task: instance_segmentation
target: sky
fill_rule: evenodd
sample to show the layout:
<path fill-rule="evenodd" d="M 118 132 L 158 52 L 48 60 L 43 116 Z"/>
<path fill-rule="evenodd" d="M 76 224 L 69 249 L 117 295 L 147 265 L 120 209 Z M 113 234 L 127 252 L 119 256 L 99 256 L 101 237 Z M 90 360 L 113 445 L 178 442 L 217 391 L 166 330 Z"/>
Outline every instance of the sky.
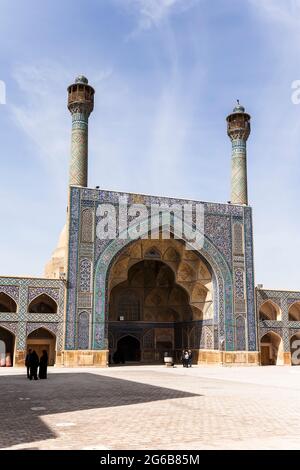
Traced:
<path fill-rule="evenodd" d="M 86 75 L 96 90 L 94 111 L 90 118 L 89 135 L 89 187 L 146 193 L 226 203 L 230 198 L 231 145 L 226 133 L 226 117 L 239 99 L 251 116 L 252 131 L 248 141 L 248 180 L 249 202 L 253 209 L 254 226 L 255 282 L 274 289 L 300 289 L 300 222 L 299 211 L 300 189 L 300 104 L 293 97 L 293 83 L 300 78 L 300 0 L 63 0 L 0 0 L 0 152 L 1 158 L 0 212 L 0 275 L 41 276 L 55 246 L 66 217 L 71 118 L 66 106 L 66 89 L 80 73 Z"/>

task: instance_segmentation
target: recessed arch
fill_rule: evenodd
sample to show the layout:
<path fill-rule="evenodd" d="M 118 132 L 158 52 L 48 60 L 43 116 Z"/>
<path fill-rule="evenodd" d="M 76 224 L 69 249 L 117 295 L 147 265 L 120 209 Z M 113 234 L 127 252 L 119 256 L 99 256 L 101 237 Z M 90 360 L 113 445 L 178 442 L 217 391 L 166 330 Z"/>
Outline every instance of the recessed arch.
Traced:
<path fill-rule="evenodd" d="M 0 343 L 1 348 L 0 353 L 0 366 L 2 367 L 7 366 L 11 366 L 13 365 L 13 361 L 15 349 L 15 334 L 8 329 L 1 325 L 0 328 Z"/>
<path fill-rule="evenodd" d="M 163 256 L 163 260 L 166 261 L 172 262 L 176 262 L 176 263 L 180 261 L 180 256 L 177 250 L 173 247 L 168 247 L 165 252 Z"/>
<path fill-rule="evenodd" d="M 27 337 L 30 339 L 38 338 L 41 339 L 56 338 L 56 335 L 49 329 L 46 326 L 42 325 L 44 326 L 39 326 L 34 329 L 29 333 Z"/>
<path fill-rule="evenodd" d="M 264 301 L 261 305 L 259 309 L 259 319 L 262 320 L 267 320 L 280 321 L 282 317 L 281 312 L 280 306 L 270 299 Z"/>
<path fill-rule="evenodd" d="M 13 298 L 4 292 L 0 292 L 0 312 L 4 312 L 15 313 L 17 312 L 17 305 Z"/>
<path fill-rule="evenodd" d="M 89 349 L 89 336 L 90 317 L 89 313 L 85 311 L 81 311 L 78 316 L 77 347 L 81 350 L 85 350 Z"/>
<path fill-rule="evenodd" d="M 175 282 L 175 275 L 171 268 L 161 260 L 149 260 L 145 259 L 136 263 L 128 270 L 127 279 L 123 282 L 116 285 L 111 289 L 110 294 L 109 321 L 138 321 L 173 322 L 185 315 L 181 320 L 191 320 L 192 309 L 189 306 L 189 296 L 185 289 Z"/>
<path fill-rule="evenodd" d="M 207 326 L 203 326 L 201 334 L 201 343 L 204 349 L 213 349 L 213 333 L 211 329 Z"/>
<path fill-rule="evenodd" d="M 159 249 L 156 247 L 154 246 L 150 248 L 145 252 L 144 258 L 153 259 L 161 259 L 161 253 Z"/>
<path fill-rule="evenodd" d="M 28 312 L 31 313 L 57 313 L 57 311 L 58 307 L 56 302 L 52 297 L 45 293 L 42 293 L 33 299 L 30 303 L 28 307 Z"/>
<path fill-rule="evenodd" d="M 118 363 L 118 359 L 119 357 L 119 362 L 123 363 L 128 362 L 139 362 L 141 358 L 141 346 L 140 341 L 135 335 L 131 334 L 127 334 L 119 338 L 117 342 L 117 349 L 113 356 L 114 362 Z"/>
<path fill-rule="evenodd" d="M 261 355 L 261 365 L 283 365 L 284 361 L 283 360 L 283 341 L 281 336 L 273 331 L 270 331 L 262 336 L 260 341 Z"/>
<path fill-rule="evenodd" d="M 138 223 L 140 237 L 139 241 L 130 239 L 130 234 L 126 240 L 120 239 L 112 240 L 96 261 L 94 284 L 93 337 L 93 348 L 98 349 L 107 349 L 107 334 L 105 331 L 105 325 L 108 315 L 108 297 L 107 292 L 108 288 L 110 271 L 115 261 L 125 248 L 125 251 L 136 242 L 140 243 L 144 236 L 147 236 L 149 228 L 149 220 L 148 218 Z M 215 321 L 219 318 L 219 334 L 225 337 L 226 345 L 226 349 L 230 351 L 234 350 L 234 331 L 232 302 L 233 300 L 232 275 L 227 262 L 224 257 L 218 249 L 208 238 L 204 236 L 203 246 L 197 250 L 197 255 L 205 261 L 211 269 L 214 283 Z M 186 243 L 182 238 L 182 234 L 176 233 L 176 224 L 174 223 L 173 234 L 178 242 Z M 190 248 L 195 252 L 195 247 L 191 247 L 187 242 L 188 248 Z M 135 229 L 134 226 L 128 230 Z"/>
<path fill-rule="evenodd" d="M 300 301 L 296 301 L 289 306 L 288 315 L 289 321 L 300 321 Z"/>
<path fill-rule="evenodd" d="M 56 347 L 56 334 L 45 326 L 43 325 L 35 328 L 28 334 L 27 339 L 27 349 L 35 350 L 39 357 L 42 355 L 42 351 L 46 349 L 48 356 L 48 361 L 49 365 L 54 365 L 55 361 Z"/>

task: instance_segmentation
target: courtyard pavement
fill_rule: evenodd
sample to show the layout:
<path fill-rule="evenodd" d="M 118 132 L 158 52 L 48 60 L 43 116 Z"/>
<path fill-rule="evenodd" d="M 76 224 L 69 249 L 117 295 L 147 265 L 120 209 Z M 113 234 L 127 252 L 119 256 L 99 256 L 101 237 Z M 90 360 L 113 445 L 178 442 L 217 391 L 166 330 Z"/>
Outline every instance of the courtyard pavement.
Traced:
<path fill-rule="evenodd" d="M 49 368 L 48 380 L 28 381 L 24 369 L 14 368 L 0 368 L 0 449 L 99 449 L 103 450 L 126 449 L 173 449 L 177 450 L 214 449 L 300 449 L 300 367 L 217 367 L 201 366 L 184 369 L 179 366 L 172 368 L 161 366 L 122 366 L 106 369 L 87 368 L 83 369 Z"/>

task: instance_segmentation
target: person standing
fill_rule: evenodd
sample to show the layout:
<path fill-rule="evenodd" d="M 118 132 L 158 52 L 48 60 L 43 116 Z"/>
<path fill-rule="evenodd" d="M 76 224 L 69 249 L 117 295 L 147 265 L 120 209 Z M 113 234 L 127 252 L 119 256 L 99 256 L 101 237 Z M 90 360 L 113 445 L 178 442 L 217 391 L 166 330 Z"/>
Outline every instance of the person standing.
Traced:
<path fill-rule="evenodd" d="M 43 350 L 42 352 L 42 356 L 40 357 L 39 368 L 39 378 L 42 379 L 47 379 L 47 373 L 48 359 L 48 355 L 46 350 Z"/>
<path fill-rule="evenodd" d="M 184 367 L 187 367 L 188 369 L 189 359 L 189 354 L 188 350 L 185 350 L 184 355 Z"/>
<path fill-rule="evenodd" d="M 192 350 L 189 349 L 188 352 L 188 366 L 191 367 L 192 367 L 192 363 L 193 355 Z"/>
<path fill-rule="evenodd" d="M 32 350 L 33 349 L 29 349 L 25 359 L 25 365 L 27 369 L 27 378 L 30 379 L 30 358 Z"/>
<path fill-rule="evenodd" d="M 181 360 L 183 367 L 185 367 L 185 350 L 183 349 L 182 351 Z"/>
<path fill-rule="evenodd" d="M 31 381 L 33 377 L 34 380 L 38 380 L 37 373 L 39 363 L 39 359 L 37 354 L 34 349 L 30 355 L 29 362 L 30 374 L 29 378 Z"/>

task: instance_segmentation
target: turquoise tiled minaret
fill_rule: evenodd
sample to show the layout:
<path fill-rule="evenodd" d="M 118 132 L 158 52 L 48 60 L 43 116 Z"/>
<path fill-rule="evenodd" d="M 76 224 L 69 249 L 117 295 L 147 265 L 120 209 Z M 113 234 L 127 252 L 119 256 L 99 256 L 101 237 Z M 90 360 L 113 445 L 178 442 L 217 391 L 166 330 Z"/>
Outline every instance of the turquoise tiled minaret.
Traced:
<path fill-rule="evenodd" d="M 239 104 L 237 100 L 237 104 L 230 115 L 227 116 L 227 133 L 231 140 L 232 144 L 232 161 L 231 184 L 231 203 L 233 204 L 248 205 L 247 174 L 247 162 L 246 143 L 250 133 L 250 115 L 245 112 L 245 108 Z"/>
<path fill-rule="evenodd" d="M 68 108 L 72 115 L 72 132 L 71 155 L 70 171 L 69 184 L 78 186 L 87 187 L 88 183 L 88 121 L 90 113 L 93 111 L 94 103 L 94 90 L 88 83 L 87 78 L 81 75 L 76 78 L 74 83 L 68 87 Z"/>

